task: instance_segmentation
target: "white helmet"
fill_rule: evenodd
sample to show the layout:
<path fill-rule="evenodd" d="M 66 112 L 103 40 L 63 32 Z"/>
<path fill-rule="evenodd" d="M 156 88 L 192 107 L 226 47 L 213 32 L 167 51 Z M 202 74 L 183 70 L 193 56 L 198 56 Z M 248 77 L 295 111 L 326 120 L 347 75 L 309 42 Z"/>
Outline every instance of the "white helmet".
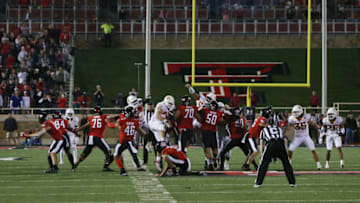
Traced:
<path fill-rule="evenodd" d="M 225 104 L 222 102 L 218 102 L 218 109 L 222 111 L 225 109 Z"/>
<path fill-rule="evenodd" d="M 299 105 L 295 105 L 292 109 L 292 115 L 297 118 L 301 117 L 303 115 L 304 111 L 303 112 L 303 107 Z"/>
<path fill-rule="evenodd" d="M 133 95 L 129 95 L 127 98 L 127 104 L 129 105 L 133 105 L 131 106 L 137 107 L 138 101 L 137 97 Z"/>
<path fill-rule="evenodd" d="M 213 93 L 211 92 L 206 95 L 206 100 L 204 101 L 208 104 L 209 104 L 213 101 L 216 101 L 216 95 Z"/>
<path fill-rule="evenodd" d="M 336 118 L 337 114 L 336 110 L 333 108 L 329 108 L 327 112 L 327 116 L 329 119 L 330 120 L 334 120 Z"/>
<path fill-rule="evenodd" d="M 73 109 L 71 108 L 67 108 L 65 113 L 66 117 L 72 118 L 73 117 L 75 113 Z"/>
<path fill-rule="evenodd" d="M 175 100 L 173 96 L 169 95 L 166 95 L 164 98 L 163 102 L 164 102 L 166 106 L 170 111 L 173 107 L 174 109 L 175 104 Z"/>

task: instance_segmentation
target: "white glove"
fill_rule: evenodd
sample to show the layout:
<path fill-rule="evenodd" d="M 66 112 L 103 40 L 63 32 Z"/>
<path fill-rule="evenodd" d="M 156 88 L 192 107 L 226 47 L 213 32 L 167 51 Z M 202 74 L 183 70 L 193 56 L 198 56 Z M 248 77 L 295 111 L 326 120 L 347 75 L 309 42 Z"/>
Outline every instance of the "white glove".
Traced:
<path fill-rule="evenodd" d="M 323 144 L 323 139 L 321 138 L 319 138 L 319 144 Z"/>

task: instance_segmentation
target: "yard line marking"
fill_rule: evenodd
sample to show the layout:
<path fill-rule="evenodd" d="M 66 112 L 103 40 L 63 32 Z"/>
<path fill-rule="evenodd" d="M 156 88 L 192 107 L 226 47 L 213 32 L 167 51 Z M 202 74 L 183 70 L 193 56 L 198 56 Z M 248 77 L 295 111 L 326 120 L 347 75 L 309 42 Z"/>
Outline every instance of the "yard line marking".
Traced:
<path fill-rule="evenodd" d="M 24 183 L 41 182 L 39 183 L 46 182 L 50 183 L 53 182 L 82 182 L 82 183 L 86 182 L 88 185 L 88 182 L 103 182 L 105 180 L 108 182 L 108 181 L 119 182 L 128 182 L 128 180 L 124 180 L 120 179 L 118 180 L 114 179 L 90 179 L 86 180 L 78 179 L 63 179 L 59 180 L 16 180 L 16 183 Z M 10 183 L 14 182 L 14 180 L 0 180 L 0 183 Z"/>
<path fill-rule="evenodd" d="M 72 185 L 68 184 L 70 185 L 57 185 L 53 186 L 45 185 L 39 186 L 41 185 L 37 185 L 36 188 L 73 188 L 71 187 L 80 188 L 97 188 L 100 186 L 98 185 Z M 11 189 L 17 189 L 32 188 L 33 186 L 34 185 L 30 185 L 26 186 L 0 186 L 0 188 Z M 108 185 L 105 187 L 115 187 L 113 188 L 122 187 L 127 187 L 127 185 Z"/>
<path fill-rule="evenodd" d="M 170 185 L 172 184 L 167 184 L 168 187 L 182 187 L 190 185 L 191 186 L 197 186 L 201 187 L 205 186 L 209 187 L 210 186 L 253 186 L 253 184 L 236 184 L 232 183 L 228 184 L 195 184 L 190 183 L 186 184 L 176 184 Z M 335 184 L 331 183 L 331 185 L 328 184 L 330 183 L 316 184 L 309 184 L 303 183 L 305 184 L 297 184 L 297 186 L 356 186 L 360 186 L 360 183 L 356 184 L 351 183 L 349 184 Z M 287 186 L 287 184 L 285 183 L 283 184 L 262 184 L 265 186 Z"/>
<path fill-rule="evenodd" d="M 136 192 L 140 201 L 140 202 L 147 201 L 167 201 L 172 203 L 176 203 L 177 202 L 154 175 L 151 171 L 139 172 L 137 172 L 134 166 L 130 157 L 130 155 L 127 151 L 123 156 L 127 169 L 130 169 L 128 173 L 133 184 Z"/>
<path fill-rule="evenodd" d="M 258 202 L 310 202 L 308 201 L 313 202 L 360 202 L 360 199 L 353 199 L 343 200 L 345 199 L 339 200 L 271 200 L 265 199 L 267 200 L 215 200 L 197 201 L 178 201 L 181 202 L 215 202 L 213 203 L 220 202 L 251 202 L 249 203 Z"/>
<path fill-rule="evenodd" d="M 328 193 L 330 192 L 335 193 L 359 193 L 359 191 L 348 191 L 344 190 L 338 191 L 332 191 L 328 190 L 324 191 L 306 191 L 300 190 L 302 191 L 294 190 L 292 191 L 261 191 L 261 193 L 303 193 L 301 192 L 308 193 L 323 193 L 321 192 Z M 238 190 L 232 191 L 213 191 L 207 190 L 209 191 L 188 192 L 187 191 L 179 192 L 172 192 L 172 194 L 238 194 L 239 192 Z M 241 193 L 254 193 L 254 190 L 241 190 Z"/>
<path fill-rule="evenodd" d="M 23 195 L 26 196 L 34 196 L 34 192 L 31 192 L 27 193 L 23 192 L 21 193 L 12 193 L 0 194 L 0 196 L 19 196 Z M 49 193 L 45 192 L 47 193 L 36 193 L 37 196 L 64 196 L 64 194 L 62 193 Z M 93 193 L 81 192 L 81 195 L 109 195 L 109 193 Z M 66 195 L 72 195 L 77 196 L 80 194 L 78 193 L 68 193 L 67 191 Z M 118 193 L 118 192 L 115 194 L 124 195 L 132 195 L 129 193 Z"/>

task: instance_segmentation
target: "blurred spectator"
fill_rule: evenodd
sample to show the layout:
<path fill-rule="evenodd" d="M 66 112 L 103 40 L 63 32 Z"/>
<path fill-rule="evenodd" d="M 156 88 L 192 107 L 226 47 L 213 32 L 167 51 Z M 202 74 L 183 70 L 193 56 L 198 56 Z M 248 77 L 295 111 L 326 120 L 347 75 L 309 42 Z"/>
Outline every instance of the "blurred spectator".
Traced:
<path fill-rule="evenodd" d="M 15 90 L 15 94 L 11 97 L 10 102 L 10 108 L 15 109 L 19 109 L 23 106 L 23 102 L 22 98 L 20 94 L 20 91 L 17 87 Z M 13 110 L 13 114 L 18 114 L 18 110 Z"/>
<path fill-rule="evenodd" d="M 66 108 L 67 106 L 67 99 L 64 94 L 61 94 L 59 98 L 58 99 L 58 107 L 61 108 Z M 62 111 L 64 111 L 63 109 Z"/>
<path fill-rule="evenodd" d="M 107 22 L 103 24 L 102 23 L 101 27 L 104 31 L 104 35 L 105 47 L 109 47 L 110 49 L 112 42 L 111 36 L 112 32 L 112 29 L 115 27 L 109 22 Z"/>
<path fill-rule="evenodd" d="M 353 113 L 349 113 L 345 121 L 346 134 L 345 139 L 345 144 L 353 144 L 354 142 L 354 137 L 356 130 L 357 132 L 358 127 L 355 119 Z"/>
<path fill-rule="evenodd" d="M 62 87 L 64 87 L 65 81 L 65 77 L 66 77 L 64 72 L 62 68 L 63 67 L 59 67 L 58 71 L 56 73 L 56 80 L 58 85 Z"/>
<path fill-rule="evenodd" d="M 233 92 L 233 94 L 231 98 L 230 99 L 230 106 L 233 107 L 240 107 L 241 105 L 241 99 L 238 95 L 237 92 Z"/>
<path fill-rule="evenodd" d="M 312 107 L 314 107 L 315 108 L 320 106 L 320 100 L 318 96 L 317 97 L 316 92 L 314 89 L 312 92 L 312 96 L 310 98 L 310 102 L 309 106 Z"/>
<path fill-rule="evenodd" d="M 104 95 L 103 91 L 102 93 L 101 87 L 100 85 L 96 85 L 96 90 L 93 94 L 94 98 L 94 105 L 97 106 L 102 106 Z"/>
<path fill-rule="evenodd" d="M 29 91 L 24 91 L 24 95 L 22 96 L 23 104 L 23 108 L 30 108 L 31 106 L 31 100 L 29 95 Z"/>
<path fill-rule="evenodd" d="M 114 103 L 116 107 L 124 107 L 124 100 L 123 93 L 119 92 L 121 93 L 118 93 L 115 99 Z"/>
<path fill-rule="evenodd" d="M 27 79 L 28 74 L 25 70 L 25 68 L 21 68 L 17 75 L 17 76 L 19 80 L 19 84 L 23 84 Z"/>
<path fill-rule="evenodd" d="M 79 103 L 78 99 L 81 95 L 81 91 L 80 87 L 76 86 L 74 89 L 73 94 L 73 98 L 74 108 L 78 108 L 80 107 L 80 103 Z"/>
<path fill-rule="evenodd" d="M 166 8 L 162 8 L 160 11 L 159 15 L 159 19 L 161 20 L 165 20 L 164 21 L 168 18 L 168 12 Z"/>
<path fill-rule="evenodd" d="M 4 122 L 3 130 L 6 131 L 6 137 L 8 138 L 8 142 L 10 146 L 11 145 L 11 141 L 13 141 L 13 147 L 8 149 L 11 149 L 16 148 L 17 142 L 18 144 L 18 138 L 17 131 L 18 127 L 16 119 L 13 117 L 11 113 L 9 113 L 7 118 Z"/>
<path fill-rule="evenodd" d="M 54 104 L 50 94 L 44 94 L 44 95 L 41 99 L 40 98 L 38 102 L 39 102 L 40 107 L 46 108 L 50 108 L 54 107 Z"/>
<path fill-rule="evenodd" d="M 27 60 L 28 54 L 28 53 L 25 48 L 25 46 L 21 46 L 21 50 L 18 55 L 18 61 L 20 62 L 24 60 L 24 61 Z"/>
<path fill-rule="evenodd" d="M 137 93 L 138 94 L 135 88 L 132 88 L 130 92 L 129 91 L 129 95 L 133 95 L 133 96 L 137 97 Z"/>
<path fill-rule="evenodd" d="M 77 100 L 80 105 L 80 107 L 88 107 L 88 105 L 90 102 L 90 97 L 86 95 L 88 94 L 84 91 L 80 97 L 78 97 L 78 100 Z"/>

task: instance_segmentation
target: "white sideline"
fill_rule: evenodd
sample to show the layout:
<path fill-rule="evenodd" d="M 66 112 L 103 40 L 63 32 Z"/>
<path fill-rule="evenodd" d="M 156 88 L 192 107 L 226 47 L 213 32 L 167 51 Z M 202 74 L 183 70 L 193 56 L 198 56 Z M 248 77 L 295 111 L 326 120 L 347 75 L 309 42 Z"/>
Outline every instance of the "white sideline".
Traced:
<path fill-rule="evenodd" d="M 128 175 L 129 175 L 140 201 L 140 202 L 147 201 L 155 201 L 153 202 L 165 201 L 173 203 L 177 202 L 172 196 L 165 188 L 155 176 L 151 171 L 140 172 L 136 171 L 136 169 L 132 163 L 132 159 L 129 153 L 127 151 L 123 153 L 124 160 Z"/>

